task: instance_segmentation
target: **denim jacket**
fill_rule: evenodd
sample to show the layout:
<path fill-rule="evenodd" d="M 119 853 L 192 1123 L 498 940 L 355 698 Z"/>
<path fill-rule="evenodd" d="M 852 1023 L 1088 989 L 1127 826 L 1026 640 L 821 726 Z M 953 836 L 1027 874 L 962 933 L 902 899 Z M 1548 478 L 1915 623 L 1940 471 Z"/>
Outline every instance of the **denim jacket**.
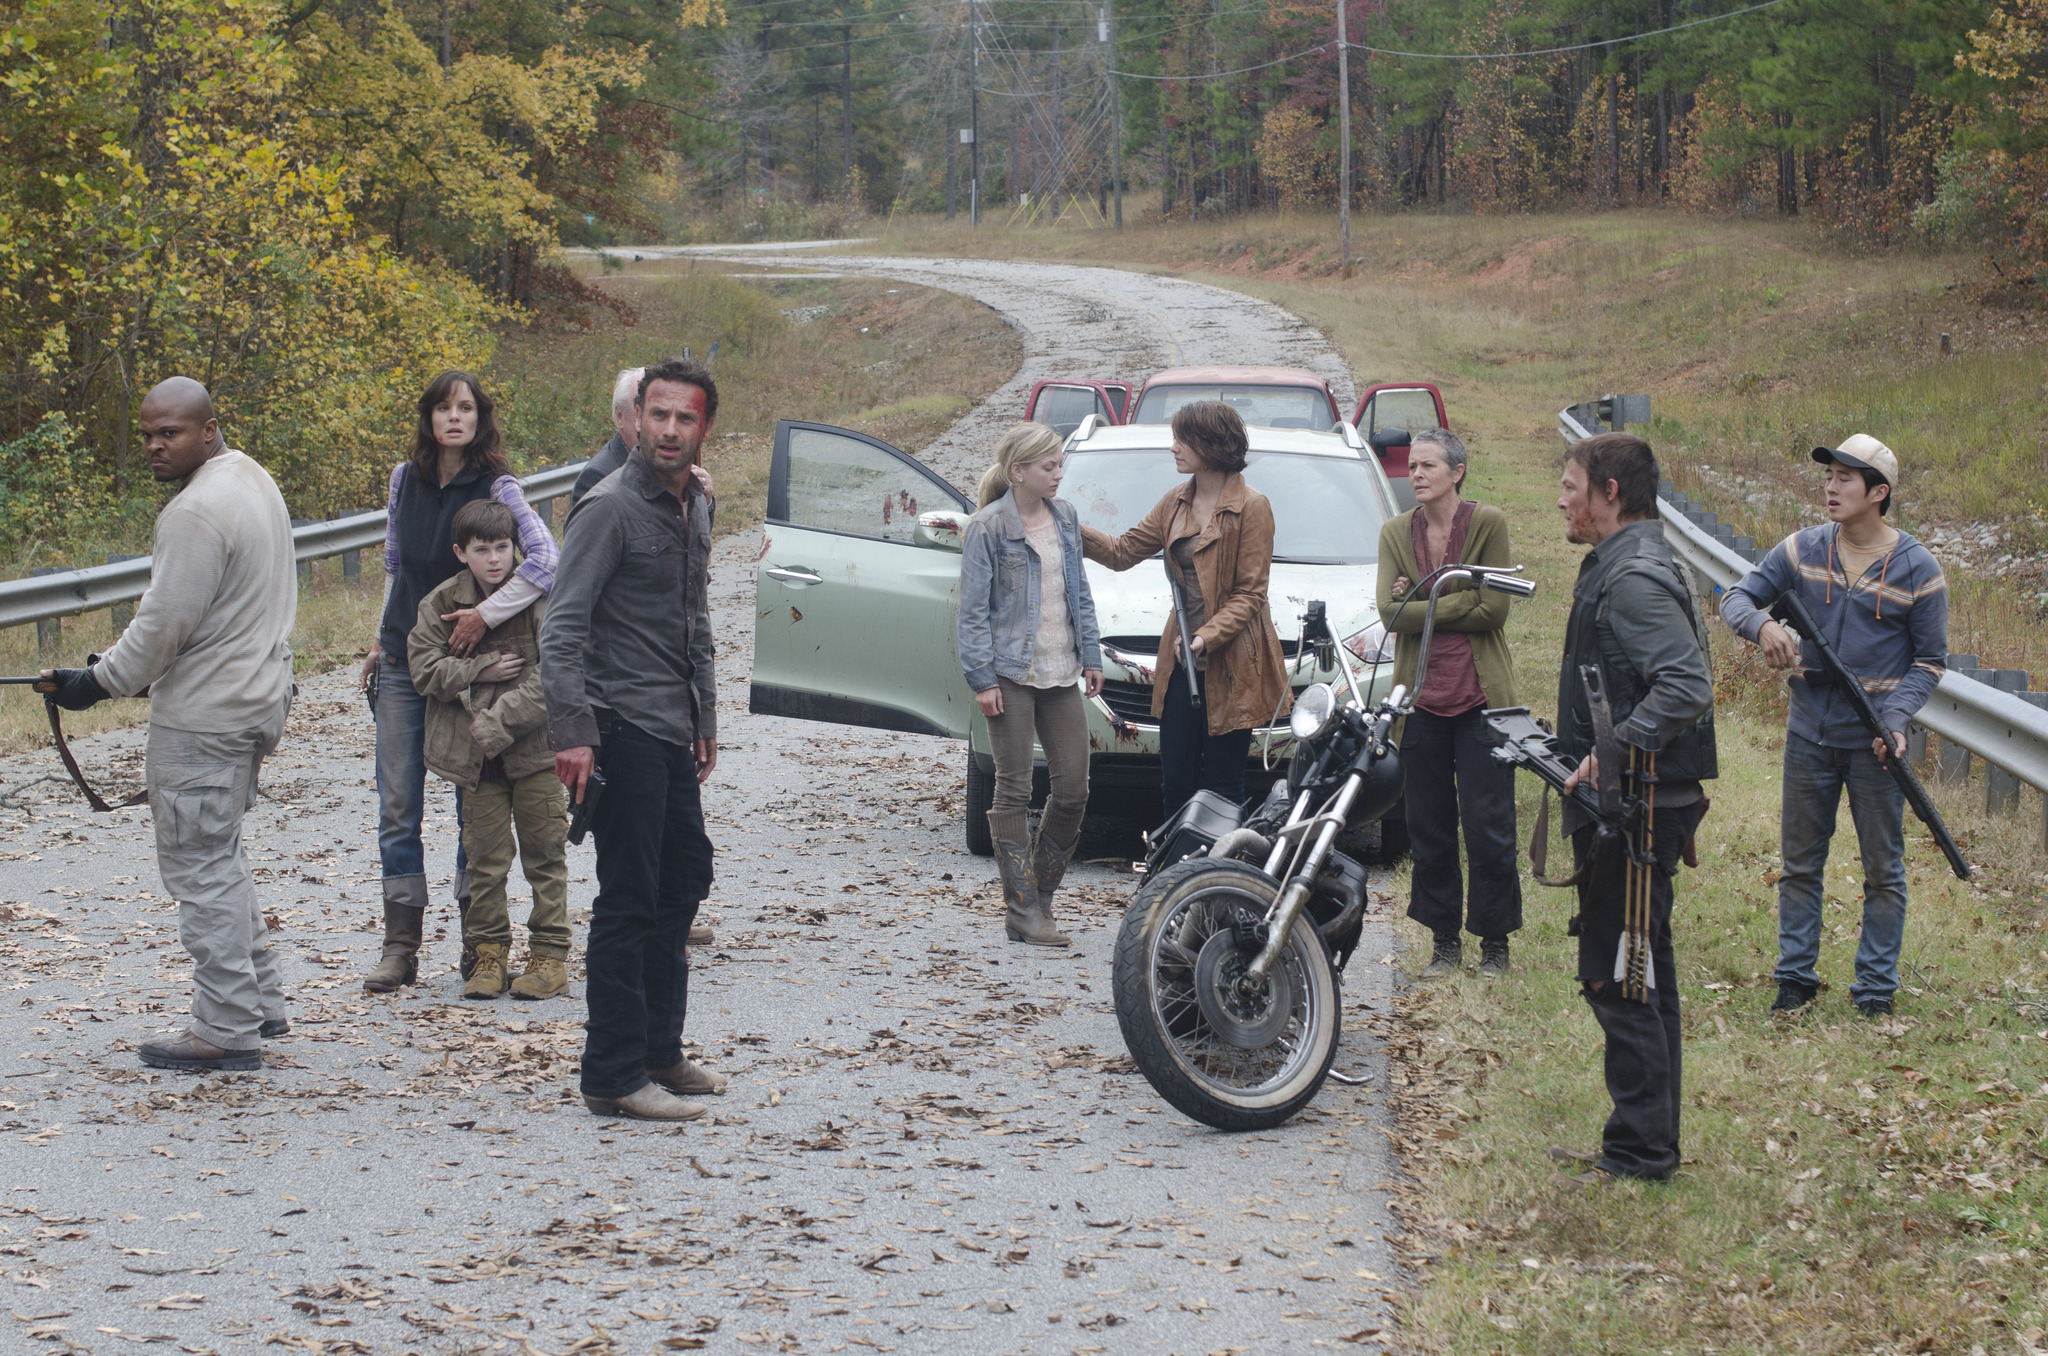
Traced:
<path fill-rule="evenodd" d="M 969 520 L 963 543 L 958 641 L 961 664 L 969 685 L 979 692 L 995 687 L 999 676 L 1026 682 L 1032 666 L 1042 587 L 1041 564 L 1028 542 L 1013 495 L 1007 493 Z M 1092 597 L 1083 569 L 1082 543 L 1077 511 L 1067 501 L 1057 499 L 1050 502 L 1061 543 L 1069 615 L 1083 671 L 1101 669 L 1099 635 Z"/>

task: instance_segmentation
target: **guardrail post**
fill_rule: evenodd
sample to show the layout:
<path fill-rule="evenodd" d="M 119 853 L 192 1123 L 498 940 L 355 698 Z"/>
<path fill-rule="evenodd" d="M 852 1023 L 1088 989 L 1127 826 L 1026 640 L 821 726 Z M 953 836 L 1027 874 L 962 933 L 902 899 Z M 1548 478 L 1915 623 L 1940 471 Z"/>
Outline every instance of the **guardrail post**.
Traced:
<path fill-rule="evenodd" d="M 341 554 L 341 566 L 344 583 L 349 584 L 359 582 L 361 574 L 361 554 L 359 550 L 348 550 Z M 373 509 L 358 509 L 342 514 L 343 519 L 377 511 Z"/>
<path fill-rule="evenodd" d="M 297 562 L 297 574 L 299 587 L 303 589 L 309 589 L 311 585 L 311 560 Z M 320 520 L 294 518 L 290 520 L 293 529 L 312 525 Z"/>
<path fill-rule="evenodd" d="M 1927 755 L 1927 730 L 1918 724 L 1911 724 L 1908 730 L 1908 741 L 1907 760 L 1910 765 L 1919 765 L 1925 762 Z"/>
<path fill-rule="evenodd" d="M 1986 810 L 1988 814 L 2000 812 L 2017 804 L 2021 783 L 2018 778 L 1987 761 L 1986 766 Z M 2012 670 L 1992 670 L 1980 672 L 1980 678 L 1997 690 L 2016 694 L 2024 691 L 2028 686 L 2029 675 L 2024 671 Z"/>
<path fill-rule="evenodd" d="M 109 610 L 113 634 L 118 638 L 133 620 L 135 605 L 132 601 L 112 604 Z M 109 554 L 108 563 L 113 564 L 140 559 L 148 559 L 147 553 L 137 554 L 117 554 Z"/>
<path fill-rule="evenodd" d="M 1939 756 L 1938 775 L 1944 783 L 1959 784 L 1967 781 L 1971 771 L 1971 755 L 1969 750 L 1944 737 Z M 1974 678 L 1978 671 L 1978 655 L 1951 654 L 1946 656 L 1946 668 L 1962 676 Z"/>
<path fill-rule="evenodd" d="M 45 659 L 56 660 L 60 655 L 62 639 L 62 621 L 57 616 L 38 619 L 36 623 L 39 654 Z M 35 576 L 45 576 L 61 573 L 70 568 L 66 566 L 32 567 L 31 574 Z"/>

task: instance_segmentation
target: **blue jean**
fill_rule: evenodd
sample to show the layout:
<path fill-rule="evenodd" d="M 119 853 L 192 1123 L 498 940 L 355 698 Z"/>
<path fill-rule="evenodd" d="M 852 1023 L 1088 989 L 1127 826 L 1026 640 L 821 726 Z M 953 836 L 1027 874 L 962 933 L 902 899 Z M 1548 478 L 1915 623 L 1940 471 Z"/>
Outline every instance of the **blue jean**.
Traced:
<path fill-rule="evenodd" d="M 1847 750 L 1823 746 L 1787 731 L 1783 764 L 1782 837 L 1783 874 L 1779 883 L 1780 953 L 1775 980 L 1818 987 L 1816 966 L 1821 935 L 1826 866 L 1842 791 L 1846 785 L 1864 872 L 1863 917 L 1850 1000 L 1890 999 L 1898 986 L 1897 970 L 1907 907 L 1903 853 L 1903 794 L 1867 744 Z"/>
<path fill-rule="evenodd" d="M 425 793 L 424 730 L 426 700 L 415 691 L 408 667 L 385 656 L 378 661 L 375 776 L 380 812 L 378 841 L 385 902 L 423 908 L 427 902 L 422 825 Z M 458 901 L 467 899 L 467 856 L 459 838 L 453 894 Z M 462 791 L 455 787 L 457 823 L 461 820 Z"/>

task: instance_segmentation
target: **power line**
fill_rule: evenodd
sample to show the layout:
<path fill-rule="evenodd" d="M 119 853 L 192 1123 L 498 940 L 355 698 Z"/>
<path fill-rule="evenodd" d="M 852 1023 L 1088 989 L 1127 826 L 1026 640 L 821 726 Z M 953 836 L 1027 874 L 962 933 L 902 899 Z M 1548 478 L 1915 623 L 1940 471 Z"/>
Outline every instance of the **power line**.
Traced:
<path fill-rule="evenodd" d="M 1509 60 L 1616 47 L 1771 8 L 1789 0 L 1763 0 L 1757 4 L 1718 15 L 1704 17 L 1650 32 L 1624 35 L 1577 44 L 1522 51 L 1483 53 L 1432 53 L 1380 48 L 1356 42 L 1346 44 L 1351 50 L 1399 58 L 1459 61 Z M 1182 81 L 1198 83 L 1255 72 L 1325 52 L 1336 44 L 1325 43 L 1310 49 L 1232 71 L 1178 75 L 1156 75 L 1118 70 L 1111 73 L 1119 77 L 1160 82 Z"/>

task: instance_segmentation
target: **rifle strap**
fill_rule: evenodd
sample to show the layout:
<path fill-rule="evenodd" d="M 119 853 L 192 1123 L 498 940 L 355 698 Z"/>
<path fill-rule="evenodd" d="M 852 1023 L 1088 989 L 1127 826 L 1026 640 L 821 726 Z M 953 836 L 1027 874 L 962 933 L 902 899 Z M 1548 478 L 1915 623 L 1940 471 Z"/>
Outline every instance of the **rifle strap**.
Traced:
<path fill-rule="evenodd" d="M 110 804 L 96 792 L 86 779 L 69 747 L 61 726 L 60 709 L 54 701 L 46 698 L 46 710 L 56 749 L 69 774 L 93 811 L 105 813 L 146 803 L 149 797 L 146 786 L 116 804 Z"/>

